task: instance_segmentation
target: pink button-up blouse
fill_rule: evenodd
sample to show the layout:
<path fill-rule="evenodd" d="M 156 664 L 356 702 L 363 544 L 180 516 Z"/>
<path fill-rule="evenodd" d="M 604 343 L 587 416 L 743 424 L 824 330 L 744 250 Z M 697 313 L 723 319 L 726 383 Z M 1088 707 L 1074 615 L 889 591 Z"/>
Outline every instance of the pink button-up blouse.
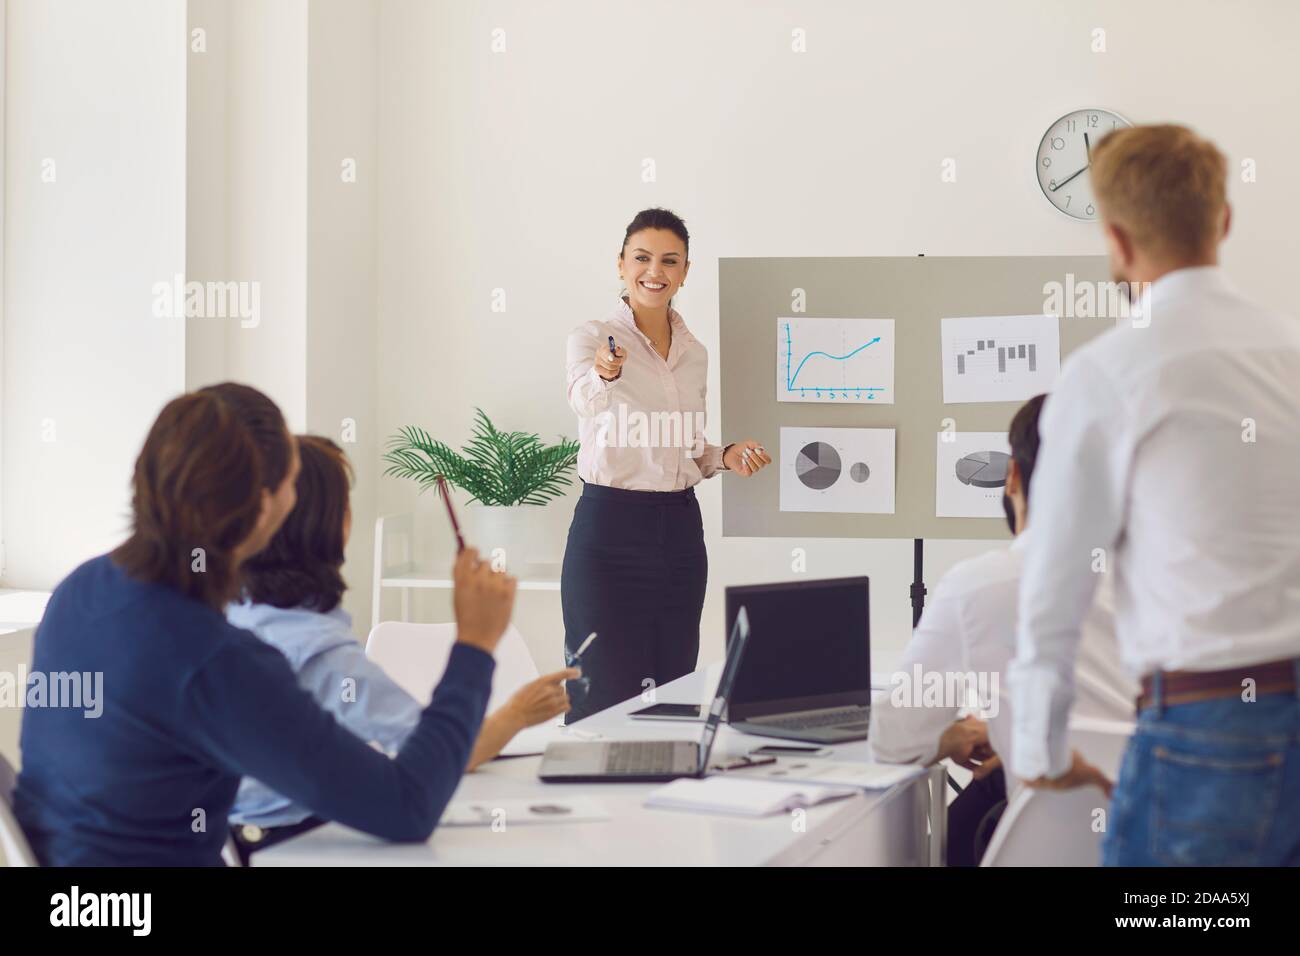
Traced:
<path fill-rule="evenodd" d="M 664 359 L 636 326 L 628 301 L 622 299 L 607 320 L 588 322 L 569 333 L 567 344 L 568 399 L 579 420 L 578 474 L 585 482 L 631 490 L 672 491 L 689 488 L 722 470 L 722 447 L 708 443 L 704 438 L 708 356 L 706 348 L 690 333 L 679 313 L 669 308 L 672 337 L 668 358 Z M 619 378 L 608 383 L 592 367 L 597 346 L 607 349 L 610 335 L 628 353 Z"/>

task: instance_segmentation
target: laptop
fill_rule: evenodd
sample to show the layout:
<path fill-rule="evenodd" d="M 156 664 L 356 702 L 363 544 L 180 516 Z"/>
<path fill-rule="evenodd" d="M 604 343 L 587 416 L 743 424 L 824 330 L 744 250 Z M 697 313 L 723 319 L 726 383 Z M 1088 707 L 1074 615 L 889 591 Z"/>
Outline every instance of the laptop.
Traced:
<path fill-rule="evenodd" d="M 869 579 L 865 577 L 842 578 L 726 588 L 726 615 L 729 623 L 743 606 L 755 626 L 743 664 L 739 669 L 728 701 L 728 722 L 737 730 L 754 735 L 819 743 L 835 743 L 867 738 L 872 694 L 869 639 Z"/>
<path fill-rule="evenodd" d="M 750 627 L 746 608 L 739 606 L 734 617 L 721 678 L 699 741 L 656 740 L 652 741 L 554 742 L 546 747 L 539 773 L 540 779 L 547 782 L 653 782 L 704 776 L 718 728 L 748 642 Z"/>

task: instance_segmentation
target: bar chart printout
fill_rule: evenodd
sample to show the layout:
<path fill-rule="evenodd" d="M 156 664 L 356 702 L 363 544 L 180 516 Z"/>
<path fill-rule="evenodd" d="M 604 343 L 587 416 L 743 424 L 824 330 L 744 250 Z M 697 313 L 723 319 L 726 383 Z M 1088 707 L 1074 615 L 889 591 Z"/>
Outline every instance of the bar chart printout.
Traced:
<path fill-rule="evenodd" d="M 1058 318 L 1048 315 L 943 318 L 941 328 L 941 353 L 945 404 L 1024 401 L 1037 394 L 1050 391 L 1059 373 L 1060 353 Z"/>
<path fill-rule="evenodd" d="M 777 319 L 776 356 L 776 389 L 778 402 L 811 402 L 863 404 L 894 404 L 894 319 L 859 319 L 783 317 Z"/>

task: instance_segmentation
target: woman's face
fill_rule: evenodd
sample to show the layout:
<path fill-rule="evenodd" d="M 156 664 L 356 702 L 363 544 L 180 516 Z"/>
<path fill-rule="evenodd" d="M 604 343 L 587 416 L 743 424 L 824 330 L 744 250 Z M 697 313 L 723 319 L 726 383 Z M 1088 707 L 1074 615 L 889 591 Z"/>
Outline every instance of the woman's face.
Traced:
<path fill-rule="evenodd" d="M 628 289 L 630 301 L 634 308 L 653 309 L 666 308 L 672 297 L 683 284 L 689 269 L 684 243 L 672 231 L 661 229 L 644 229 L 630 235 L 618 261 L 619 274 Z"/>

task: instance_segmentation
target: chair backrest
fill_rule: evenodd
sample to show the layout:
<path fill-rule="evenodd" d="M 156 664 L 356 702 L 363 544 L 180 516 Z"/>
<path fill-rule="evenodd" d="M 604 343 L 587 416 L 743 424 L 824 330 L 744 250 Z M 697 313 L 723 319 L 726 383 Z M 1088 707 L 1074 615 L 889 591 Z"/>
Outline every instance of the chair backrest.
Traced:
<path fill-rule="evenodd" d="M 1117 780 L 1127 745 L 1135 729 L 1135 723 L 1075 717 L 1070 720 L 1069 739 L 1071 747 L 1079 751 L 1087 761 L 1098 767 L 1113 782 Z"/>
<path fill-rule="evenodd" d="M 1012 797 L 995 830 L 980 865 L 985 867 L 1072 866 L 1083 867 L 1100 865 L 1102 831 L 1098 824 L 1097 809 L 1108 813 L 1108 800 L 1099 788 L 1088 786 L 1066 791 L 1037 790 L 1022 785 Z"/>
<path fill-rule="evenodd" d="M 16 772 L 5 756 L 0 755 L 0 848 L 9 867 L 37 867 L 38 863 L 25 836 L 12 811 L 13 793 L 16 787 Z"/>
<path fill-rule="evenodd" d="M 981 862 L 981 866 L 1100 866 L 1101 844 L 1110 803 L 1099 788 L 1088 786 L 1069 791 L 1035 790 L 1022 785 L 1011 797 Z M 1133 723 L 1073 718 L 1068 729 L 1070 746 L 1114 781 L 1118 775 L 1124 752 L 1134 728 Z"/>
<path fill-rule="evenodd" d="M 456 636 L 456 625 L 452 623 L 433 624 L 385 621 L 373 628 L 367 639 L 366 654 L 400 686 L 421 703 L 428 701 L 446 666 L 447 659 Z M 488 708 L 490 713 L 502 704 L 522 685 L 538 677 L 538 670 L 520 632 L 512 624 L 504 635 L 495 653 L 496 665 Z"/>

